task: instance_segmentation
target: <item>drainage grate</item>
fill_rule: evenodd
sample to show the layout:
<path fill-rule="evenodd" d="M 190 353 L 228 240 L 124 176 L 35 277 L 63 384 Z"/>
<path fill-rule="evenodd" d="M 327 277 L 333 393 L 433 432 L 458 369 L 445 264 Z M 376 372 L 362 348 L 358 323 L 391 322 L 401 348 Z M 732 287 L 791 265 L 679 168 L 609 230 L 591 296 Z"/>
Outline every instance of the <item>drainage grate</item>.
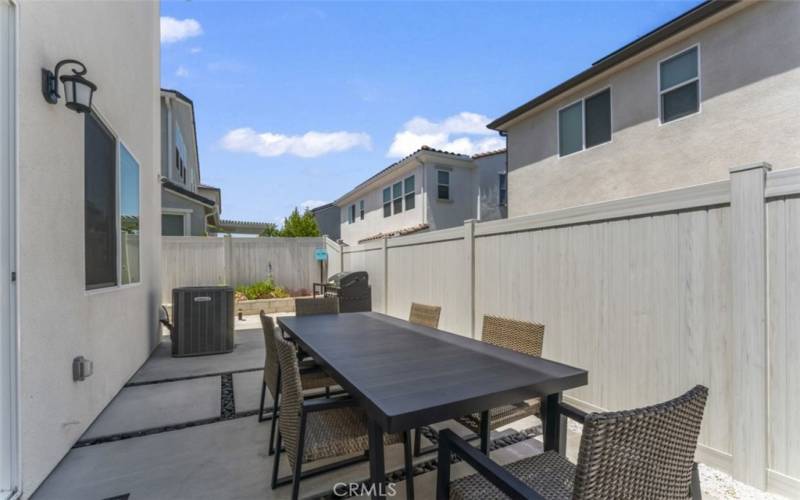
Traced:
<path fill-rule="evenodd" d="M 233 373 L 228 373 L 221 376 L 221 418 L 224 420 L 235 418 L 236 415 L 235 402 L 233 380 Z"/>
<path fill-rule="evenodd" d="M 103 500 L 129 500 L 131 494 L 127 493 L 125 494 L 119 495 L 102 499 Z"/>

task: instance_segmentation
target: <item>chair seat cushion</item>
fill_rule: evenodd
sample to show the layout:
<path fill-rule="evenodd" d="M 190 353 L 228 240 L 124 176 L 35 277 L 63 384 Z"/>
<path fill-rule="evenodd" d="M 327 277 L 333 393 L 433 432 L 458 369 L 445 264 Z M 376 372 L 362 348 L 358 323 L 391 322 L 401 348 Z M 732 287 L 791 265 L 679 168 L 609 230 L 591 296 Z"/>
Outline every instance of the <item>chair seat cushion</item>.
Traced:
<path fill-rule="evenodd" d="M 367 430 L 367 416 L 360 408 L 342 408 L 338 409 L 310 413 L 307 418 L 304 452 L 304 462 L 310 462 L 325 458 L 362 453 L 370 448 Z M 403 442 L 402 434 L 384 434 L 384 444 L 389 445 Z"/>
<path fill-rule="evenodd" d="M 333 387 L 339 385 L 335 381 L 322 370 L 315 370 L 301 373 L 301 383 L 304 390 L 317 389 L 327 387 Z"/>
<path fill-rule="evenodd" d="M 540 406 L 540 401 L 538 398 L 521 403 L 499 407 L 490 410 L 490 430 L 494 430 L 498 428 L 530 416 L 539 416 Z M 476 413 L 464 419 L 458 421 L 468 428 L 473 432 L 478 433 L 480 422 L 480 414 Z"/>
<path fill-rule="evenodd" d="M 504 468 L 547 499 L 562 500 L 568 500 L 572 498 L 575 473 L 575 465 L 554 451 L 549 451 L 504 466 Z M 450 500 L 503 500 L 509 498 L 488 481 L 478 474 L 474 474 L 452 481 L 450 489 Z"/>

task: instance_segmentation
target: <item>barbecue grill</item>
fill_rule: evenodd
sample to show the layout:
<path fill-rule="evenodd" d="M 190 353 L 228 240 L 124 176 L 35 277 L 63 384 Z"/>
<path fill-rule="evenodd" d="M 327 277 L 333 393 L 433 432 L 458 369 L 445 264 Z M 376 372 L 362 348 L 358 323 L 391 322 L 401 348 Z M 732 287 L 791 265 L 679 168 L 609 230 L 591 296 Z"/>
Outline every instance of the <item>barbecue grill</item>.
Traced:
<path fill-rule="evenodd" d="M 356 312 L 371 311 L 371 289 L 368 279 L 368 273 L 364 271 L 357 271 L 353 272 L 341 272 L 334 275 L 329 278 L 328 282 L 320 286 L 323 295 L 327 297 L 337 297 L 339 301 L 339 308 L 340 312 Z"/>

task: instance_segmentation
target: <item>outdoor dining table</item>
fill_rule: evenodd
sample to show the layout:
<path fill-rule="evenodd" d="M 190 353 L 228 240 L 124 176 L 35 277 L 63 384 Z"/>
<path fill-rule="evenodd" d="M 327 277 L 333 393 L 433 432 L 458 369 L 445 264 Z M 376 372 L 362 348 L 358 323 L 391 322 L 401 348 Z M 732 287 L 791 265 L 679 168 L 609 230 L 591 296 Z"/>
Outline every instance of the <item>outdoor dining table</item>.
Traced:
<path fill-rule="evenodd" d="M 563 391 L 587 384 L 588 371 L 549 360 L 530 356 L 465 337 L 374 312 L 351 313 L 277 318 L 280 327 L 364 408 L 368 421 L 370 476 L 373 498 L 383 498 L 385 477 L 383 434 L 400 432 L 476 413 L 481 413 L 481 450 L 487 454 L 489 447 L 489 410 L 540 396 L 543 416 L 544 449 L 564 452 L 566 435 L 565 420 L 558 407 Z"/>

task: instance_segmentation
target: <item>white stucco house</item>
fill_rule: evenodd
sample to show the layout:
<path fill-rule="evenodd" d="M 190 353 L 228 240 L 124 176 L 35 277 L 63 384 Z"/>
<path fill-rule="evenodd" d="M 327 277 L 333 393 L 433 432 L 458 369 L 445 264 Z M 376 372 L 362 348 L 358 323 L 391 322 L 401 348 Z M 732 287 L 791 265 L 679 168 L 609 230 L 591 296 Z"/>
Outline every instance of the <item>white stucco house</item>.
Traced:
<path fill-rule="evenodd" d="M 159 339 L 157 311 L 160 303 L 160 194 L 159 69 L 160 63 L 159 4 L 151 2 L 27 2 L 0 0 L 0 212 L 0 402 L 0 498 L 29 497 L 148 356 Z M 72 72 L 86 70 L 80 78 L 90 81 L 95 91 Z"/>
<path fill-rule="evenodd" d="M 728 179 L 730 166 L 768 160 L 774 170 L 800 165 L 800 122 L 796 105 L 800 100 L 800 2 L 763 1 L 738 3 L 714 1 L 702 4 L 594 63 L 591 67 L 493 121 L 488 127 L 508 135 L 508 210 L 511 217 L 622 198 Z"/>
<path fill-rule="evenodd" d="M 442 151 L 424 146 L 419 150 L 382 170 L 336 200 L 333 205 L 339 207 L 340 237 L 345 244 L 352 245 L 371 240 L 462 225 L 466 219 L 491 220 L 505 217 L 506 170 L 504 150 L 470 156 Z"/>

